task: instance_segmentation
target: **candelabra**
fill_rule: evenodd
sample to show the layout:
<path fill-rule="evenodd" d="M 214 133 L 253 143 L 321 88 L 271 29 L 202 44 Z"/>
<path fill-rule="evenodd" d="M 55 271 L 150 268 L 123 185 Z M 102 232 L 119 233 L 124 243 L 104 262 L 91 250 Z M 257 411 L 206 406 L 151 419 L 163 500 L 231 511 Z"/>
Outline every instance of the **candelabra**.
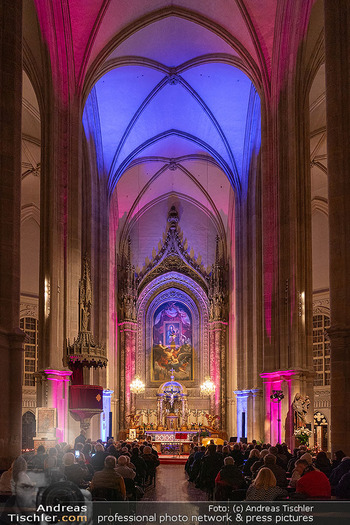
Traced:
<path fill-rule="evenodd" d="M 202 395 L 206 396 L 210 396 L 213 394 L 214 394 L 216 387 L 213 381 L 208 377 L 203 381 L 205 382 L 200 385 L 200 390 Z"/>
<path fill-rule="evenodd" d="M 143 393 L 145 390 L 145 385 L 137 375 L 132 382 L 130 384 L 130 392 L 136 395 Z"/>

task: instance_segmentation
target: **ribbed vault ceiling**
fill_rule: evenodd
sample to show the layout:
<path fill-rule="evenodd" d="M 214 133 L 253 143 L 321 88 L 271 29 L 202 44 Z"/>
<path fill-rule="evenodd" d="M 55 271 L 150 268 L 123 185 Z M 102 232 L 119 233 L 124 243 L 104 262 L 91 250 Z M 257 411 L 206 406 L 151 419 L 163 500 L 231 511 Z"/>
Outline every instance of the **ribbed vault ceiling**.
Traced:
<path fill-rule="evenodd" d="M 252 126 L 255 143 L 259 149 L 259 118 L 254 111 L 258 97 L 251 80 L 238 66 L 237 53 L 223 40 L 207 29 L 190 21 L 175 17 L 168 17 L 151 24 L 132 35 L 112 51 L 100 68 L 101 72 L 86 101 L 83 120 L 85 130 L 89 143 L 93 139 L 96 147 L 101 175 L 107 176 L 110 193 L 118 186 L 118 213 L 120 218 L 131 220 L 134 214 L 172 193 L 196 203 L 212 217 L 218 231 L 226 230 L 229 213 L 231 188 L 240 192 L 246 176 L 246 157 L 250 154 Z"/>

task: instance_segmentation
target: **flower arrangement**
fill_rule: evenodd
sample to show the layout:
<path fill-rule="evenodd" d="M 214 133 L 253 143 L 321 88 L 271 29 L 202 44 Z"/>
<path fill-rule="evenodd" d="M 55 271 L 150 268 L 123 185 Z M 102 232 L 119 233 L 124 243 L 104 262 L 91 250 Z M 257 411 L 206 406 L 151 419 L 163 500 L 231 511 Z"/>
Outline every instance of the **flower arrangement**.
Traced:
<path fill-rule="evenodd" d="M 294 436 L 297 437 L 300 443 L 300 444 L 307 445 L 309 440 L 309 438 L 312 434 L 312 432 L 308 429 L 304 427 L 301 427 L 294 432 Z"/>

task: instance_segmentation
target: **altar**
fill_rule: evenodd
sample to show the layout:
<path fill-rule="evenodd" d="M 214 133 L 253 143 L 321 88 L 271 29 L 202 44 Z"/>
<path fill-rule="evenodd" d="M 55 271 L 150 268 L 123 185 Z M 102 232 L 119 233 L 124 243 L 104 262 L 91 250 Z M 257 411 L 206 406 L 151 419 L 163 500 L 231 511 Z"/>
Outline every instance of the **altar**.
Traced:
<path fill-rule="evenodd" d="M 190 450 L 190 446 L 193 441 L 194 437 L 198 435 L 198 431 L 188 431 L 190 430 L 182 431 L 154 431 L 146 430 L 145 433 L 146 436 L 151 436 L 152 440 L 152 444 L 156 449 L 158 453 L 163 454 L 188 454 Z"/>

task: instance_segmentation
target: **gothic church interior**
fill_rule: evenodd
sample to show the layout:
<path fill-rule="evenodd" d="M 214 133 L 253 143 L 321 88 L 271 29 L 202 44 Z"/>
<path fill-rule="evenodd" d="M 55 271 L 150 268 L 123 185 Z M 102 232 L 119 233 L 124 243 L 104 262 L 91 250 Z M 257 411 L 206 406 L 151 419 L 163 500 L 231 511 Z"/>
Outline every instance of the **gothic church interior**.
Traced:
<path fill-rule="evenodd" d="M 157 434 L 159 440 L 168 432 L 182 433 L 186 442 L 203 426 L 225 439 L 295 443 L 295 403 L 301 398 L 307 409 L 304 424 L 311 432 L 310 444 L 324 450 L 348 449 L 350 433 L 348 347 L 350 324 L 348 305 L 350 234 L 346 219 L 349 209 L 349 160 L 350 118 L 349 9 L 345 2 L 326 0 L 222 0 L 82 1 L 2 0 L 0 10 L 4 31 L 1 35 L 1 217 L 0 290 L 2 426 L 0 445 L 1 464 L 5 466 L 23 450 L 45 442 L 72 441 L 83 427 L 91 438 L 128 437 L 130 429 Z"/>

